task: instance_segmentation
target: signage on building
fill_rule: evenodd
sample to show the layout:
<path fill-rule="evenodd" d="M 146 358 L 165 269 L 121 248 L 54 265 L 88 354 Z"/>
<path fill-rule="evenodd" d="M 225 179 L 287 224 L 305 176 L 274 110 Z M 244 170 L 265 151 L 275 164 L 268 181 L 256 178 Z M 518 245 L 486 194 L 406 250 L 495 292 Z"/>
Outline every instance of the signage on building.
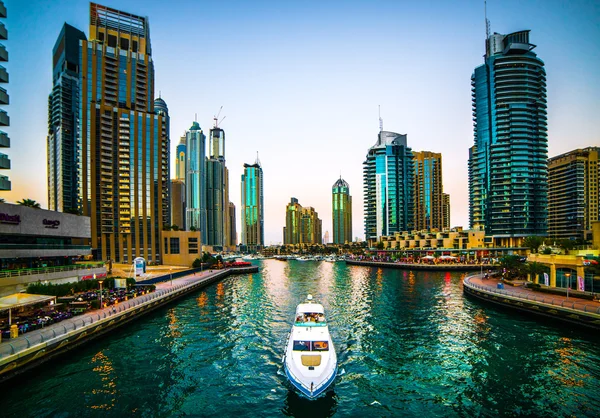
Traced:
<path fill-rule="evenodd" d="M 6 224 L 19 225 L 21 221 L 20 216 L 18 215 L 11 215 L 4 213 L 0 213 L 0 223 Z"/>
<path fill-rule="evenodd" d="M 60 221 L 56 220 L 51 220 L 45 219 L 44 218 L 43 223 L 45 226 L 45 228 L 56 229 L 57 229 L 60 224 Z"/>

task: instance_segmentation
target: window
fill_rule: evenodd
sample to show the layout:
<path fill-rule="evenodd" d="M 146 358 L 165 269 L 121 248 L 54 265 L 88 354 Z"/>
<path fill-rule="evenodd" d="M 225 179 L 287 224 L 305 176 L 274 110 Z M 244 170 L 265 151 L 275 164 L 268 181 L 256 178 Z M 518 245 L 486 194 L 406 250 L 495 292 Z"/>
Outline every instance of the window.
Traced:
<path fill-rule="evenodd" d="M 170 254 L 180 254 L 180 247 L 179 238 L 172 238 L 174 237 L 170 238 Z"/>
<path fill-rule="evenodd" d="M 194 254 L 198 253 L 198 238 L 194 237 L 195 238 L 190 237 L 189 239 L 188 237 L 188 253 L 190 254 Z"/>

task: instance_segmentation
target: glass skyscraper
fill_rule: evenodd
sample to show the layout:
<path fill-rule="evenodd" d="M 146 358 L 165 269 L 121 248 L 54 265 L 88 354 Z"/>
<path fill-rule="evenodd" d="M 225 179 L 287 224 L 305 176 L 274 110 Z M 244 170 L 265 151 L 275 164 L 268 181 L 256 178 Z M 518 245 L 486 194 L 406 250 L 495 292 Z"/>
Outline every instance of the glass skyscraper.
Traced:
<path fill-rule="evenodd" d="M 11 169 L 11 162 L 8 156 L 4 153 L 0 153 L 0 170 Z M 11 183 L 8 176 L 0 175 L 0 191 L 6 191 L 11 190 Z M 0 131 L 0 148 L 10 148 L 10 140 L 8 135 L 5 131 Z M 6 111 L 0 108 L 0 127 L 6 127 L 10 125 L 10 119 Z M 0 105 L 9 105 L 9 96 L 5 88 L 0 87 Z M 9 82 L 9 77 L 6 68 L 0 65 L 0 83 L 4 84 Z M 0 62 L 8 62 L 8 52 L 5 46 L 0 43 Z M 0 20 L 0 40 L 8 40 L 8 32 L 3 22 Z M 7 10 L 2 0 L 0 0 L 0 18 L 7 18 Z"/>
<path fill-rule="evenodd" d="M 215 126 L 210 130 L 209 143 L 209 157 L 206 163 L 206 173 L 207 213 L 207 236 L 204 242 L 209 245 L 215 246 L 221 249 L 227 245 L 227 239 L 226 226 L 228 223 L 228 173 L 225 163 L 225 131 Z"/>
<path fill-rule="evenodd" d="M 206 138 L 198 122 L 193 122 L 192 126 L 186 133 L 186 150 L 187 156 L 186 166 L 187 174 L 185 182 L 186 192 L 186 228 L 189 230 L 197 230 L 201 232 L 201 239 L 204 244 L 206 241 L 207 220 L 206 207 L 206 194 L 205 190 L 206 180 L 205 148 Z"/>
<path fill-rule="evenodd" d="M 475 144 L 469 149 L 469 215 L 471 228 L 484 227 L 486 234 L 502 238 L 522 237 L 547 234 L 547 206 L 548 202 L 546 80 L 544 64 L 532 50 L 536 47 L 529 42 L 529 30 L 504 35 L 495 33 L 486 39 L 486 51 L 484 64 L 476 68 L 471 79 Z"/>
<path fill-rule="evenodd" d="M 241 222 L 242 231 L 241 244 L 245 245 L 248 251 L 255 251 L 261 249 L 264 245 L 264 212 L 263 179 L 263 173 L 258 156 L 255 164 L 244 164 L 244 173 L 241 177 Z"/>
<path fill-rule="evenodd" d="M 442 177 L 442 157 L 440 153 L 435 153 L 427 151 L 414 152 L 414 176 L 415 181 L 414 190 L 414 221 L 416 230 L 426 230 L 437 229 L 442 230 L 444 226 L 444 207 Z"/>
<path fill-rule="evenodd" d="M 179 180 L 185 180 L 186 174 L 186 136 L 182 136 L 179 143 L 176 147 L 176 155 L 175 174 L 175 178 Z"/>
<path fill-rule="evenodd" d="M 169 217 L 169 168 L 168 117 L 154 110 L 154 73 L 148 19 L 90 2 L 90 25 L 89 40 L 80 40 L 79 62 L 80 70 L 80 130 L 79 134 L 81 158 L 79 177 L 83 214 L 91 217 L 92 247 L 98 259 L 111 259 L 118 262 L 131 262 L 140 255 L 149 261 L 160 261 L 160 234 Z"/>
<path fill-rule="evenodd" d="M 48 210 L 80 214 L 84 211 L 79 193 L 81 185 L 79 166 L 81 159 L 80 148 L 78 140 L 80 93 L 79 40 L 86 40 L 85 33 L 65 23 L 54 46 L 53 53 L 53 87 L 48 99 L 48 126 L 47 149 L 48 177 Z"/>
<path fill-rule="evenodd" d="M 365 230 L 365 240 L 377 241 L 382 236 L 388 236 L 398 232 L 414 230 L 414 209 L 413 188 L 414 180 L 413 155 L 412 151 L 407 145 L 407 135 L 384 131 L 380 131 L 377 143 L 369 149 L 363 167 Z"/>
<path fill-rule="evenodd" d="M 347 182 L 340 177 L 334 184 L 332 187 L 332 208 L 333 230 L 333 244 L 342 244 L 352 241 L 352 198 L 350 195 L 349 186 Z"/>

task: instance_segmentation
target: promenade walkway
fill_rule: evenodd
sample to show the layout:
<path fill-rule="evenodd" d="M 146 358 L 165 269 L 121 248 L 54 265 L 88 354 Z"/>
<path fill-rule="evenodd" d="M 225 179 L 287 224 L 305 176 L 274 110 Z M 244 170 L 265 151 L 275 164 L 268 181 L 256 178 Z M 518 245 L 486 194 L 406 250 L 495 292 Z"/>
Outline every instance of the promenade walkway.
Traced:
<path fill-rule="evenodd" d="M 581 298 L 576 295 L 559 295 L 543 293 L 521 286 L 512 286 L 505 284 L 504 288 L 498 289 L 499 279 L 484 279 L 480 274 L 463 278 L 463 290 L 466 294 L 482 300 L 532 314 L 545 316 L 559 321 L 571 323 L 600 330 L 600 302 Z"/>
<path fill-rule="evenodd" d="M 125 316 L 131 311 L 138 309 L 141 305 L 149 303 L 191 285 L 209 281 L 219 274 L 223 274 L 223 270 L 214 270 L 195 273 L 169 281 L 157 283 L 155 291 L 128 300 L 112 306 L 92 311 L 86 313 L 43 328 L 25 333 L 16 338 L 4 340 L 0 343 L 0 360 L 28 350 L 32 347 L 41 343 L 47 342 L 94 323 L 112 317 Z"/>

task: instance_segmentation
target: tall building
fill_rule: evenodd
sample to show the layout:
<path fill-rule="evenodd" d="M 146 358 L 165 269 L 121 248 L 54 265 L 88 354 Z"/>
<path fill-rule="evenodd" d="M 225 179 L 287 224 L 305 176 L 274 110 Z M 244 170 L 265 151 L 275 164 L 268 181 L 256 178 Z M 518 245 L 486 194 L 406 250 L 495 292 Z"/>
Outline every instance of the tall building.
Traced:
<path fill-rule="evenodd" d="M 369 149 L 363 167 L 365 230 L 365 240 L 377 241 L 381 236 L 392 235 L 397 232 L 414 230 L 414 209 L 413 186 L 414 182 L 413 157 L 412 151 L 407 145 L 407 135 L 380 130 L 377 143 Z"/>
<path fill-rule="evenodd" d="M 172 225 L 170 204 L 171 202 L 171 192 L 170 169 L 170 145 L 169 146 L 166 151 L 166 159 L 167 163 L 166 168 L 167 178 L 167 198 L 162 200 L 163 209 L 163 213 L 166 213 L 166 219 L 164 225 L 168 226 Z M 166 131 L 166 143 L 170 144 L 170 120 L 167 103 L 159 96 L 154 102 L 154 107 L 155 113 L 163 117 L 165 121 Z"/>
<path fill-rule="evenodd" d="M 414 224 L 416 230 L 443 229 L 444 219 L 443 193 L 442 176 L 442 154 L 426 151 L 420 152 L 413 152 L 414 160 Z"/>
<path fill-rule="evenodd" d="M 214 118 L 215 126 L 210 130 L 209 141 L 209 157 L 206 162 L 206 173 L 207 213 L 207 234 L 205 243 L 221 249 L 227 245 L 228 227 L 228 218 L 227 214 L 229 201 L 228 192 L 228 172 L 225 163 L 225 132 L 217 126 L 217 120 Z"/>
<path fill-rule="evenodd" d="M 206 207 L 206 194 L 205 190 L 206 180 L 205 148 L 206 138 L 198 122 L 194 122 L 186 134 L 186 168 L 187 172 L 185 181 L 186 193 L 186 230 L 196 230 L 201 232 L 201 239 L 204 244 L 206 241 L 207 218 Z"/>
<path fill-rule="evenodd" d="M 300 224 L 300 214 L 302 207 L 296 198 L 292 197 L 290 201 L 286 206 L 286 219 L 285 226 L 283 229 L 283 233 L 284 237 L 283 240 L 284 244 L 299 244 Z"/>
<path fill-rule="evenodd" d="M 592 223 L 599 221 L 600 201 L 600 163 L 599 159 L 600 147 L 589 147 L 582 149 L 577 149 L 549 159 L 548 166 L 548 236 L 555 239 L 585 239 L 592 229 Z"/>
<path fill-rule="evenodd" d="M 229 223 L 228 221 L 229 229 L 228 247 L 233 248 L 237 245 L 237 235 L 236 218 L 236 214 L 235 205 L 231 202 L 229 202 L 228 207 L 228 213 Z"/>
<path fill-rule="evenodd" d="M 186 137 L 185 135 L 180 138 L 180 141 L 176 148 L 175 178 L 181 180 L 185 180 L 186 174 Z"/>
<path fill-rule="evenodd" d="M 176 226 L 180 230 L 186 230 L 186 207 L 185 202 L 186 190 L 184 181 L 180 179 L 171 179 L 171 225 Z"/>
<path fill-rule="evenodd" d="M 323 244 L 322 229 L 322 222 L 314 208 L 310 207 L 302 207 L 296 198 L 292 197 L 290 202 L 286 207 L 286 225 L 283 229 L 284 239 L 284 245 L 297 244 Z"/>
<path fill-rule="evenodd" d="M 111 259 L 118 262 L 132 262 L 135 257 L 143 257 L 150 262 L 160 261 L 160 236 L 163 225 L 168 224 L 169 208 L 169 168 L 168 117 L 154 112 L 154 72 L 148 19 L 90 2 L 90 23 L 89 40 L 80 40 L 80 140 L 81 160 L 79 176 L 81 180 L 80 195 L 84 215 L 91 216 L 92 247 L 97 259 Z"/>
<path fill-rule="evenodd" d="M 80 97 L 80 68 L 79 64 L 80 40 L 86 41 L 85 33 L 65 23 L 53 48 L 53 87 L 48 99 L 48 126 L 47 149 L 48 189 L 48 210 L 80 214 L 83 210 L 81 198 L 79 192 L 81 187 L 78 167 L 81 159 L 78 137 Z"/>
<path fill-rule="evenodd" d="M 11 183 L 8 176 L 4 175 L 0 175 L 0 191 L 7 191 L 11 190 Z M 5 154 L 0 152 L 0 170 L 6 170 L 11 168 L 11 163 L 9 157 Z M 10 140 L 8 134 L 5 132 L 0 130 L 0 148 L 10 148 Z M 0 108 L 0 127 L 7 127 L 10 123 L 9 117 L 6 111 Z M 9 97 L 6 88 L 0 87 L 0 105 L 9 105 Z M 6 68 L 0 65 L 0 83 L 5 84 L 10 80 Z M 0 43 L 0 62 L 8 62 L 8 52 L 5 46 Z M 4 23 L 0 20 L 0 40 L 8 40 L 8 33 Z M 0 18 L 7 18 L 7 11 L 3 1 L 0 0 Z"/>
<path fill-rule="evenodd" d="M 443 218 L 442 230 L 445 230 L 450 228 L 450 198 L 449 194 L 443 193 L 442 197 L 443 203 L 443 214 L 442 218 Z"/>
<path fill-rule="evenodd" d="M 350 194 L 348 183 L 340 177 L 334 184 L 332 187 L 332 208 L 333 230 L 333 244 L 343 244 L 347 242 L 352 242 L 352 198 Z"/>
<path fill-rule="evenodd" d="M 261 249 L 264 245 L 264 212 L 263 179 L 263 173 L 258 156 L 254 164 L 244 164 L 244 173 L 241 178 L 241 202 L 242 200 L 241 215 L 242 231 L 241 244 L 245 245 L 249 251 L 255 251 Z"/>
<path fill-rule="evenodd" d="M 476 68 L 471 79 L 474 128 L 474 144 L 469 151 L 469 215 L 471 228 L 484 227 L 486 234 L 506 239 L 508 246 L 514 238 L 536 235 L 545 235 L 547 231 L 547 123 L 546 100 L 546 76 L 543 62 L 531 51 L 536 47 L 529 42 L 529 30 L 504 35 L 495 33 L 487 38 L 484 64 Z"/>

